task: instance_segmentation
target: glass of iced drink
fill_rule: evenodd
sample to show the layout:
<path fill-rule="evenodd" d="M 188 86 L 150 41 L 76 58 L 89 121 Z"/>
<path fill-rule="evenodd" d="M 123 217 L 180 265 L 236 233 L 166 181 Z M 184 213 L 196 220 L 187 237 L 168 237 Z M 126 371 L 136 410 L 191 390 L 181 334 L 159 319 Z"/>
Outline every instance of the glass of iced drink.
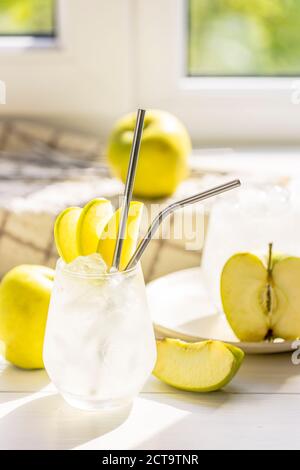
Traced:
<path fill-rule="evenodd" d="M 156 347 L 152 324 L 147 305 L 143 275 L 139 265 L 127 271 L 107 272 L 106 267 L 99 254 L 86 257 L 79 257 L 71 263 L 65 264 L 61 259 L 57 263 L 54 286 L 49 309 L 44 345 L 44 363 L 50 378 L 67 402 L 76 407 L 84 409 L 99 409 L 127 405 L 138 394 L 152 370 L 156 359 Z"/>

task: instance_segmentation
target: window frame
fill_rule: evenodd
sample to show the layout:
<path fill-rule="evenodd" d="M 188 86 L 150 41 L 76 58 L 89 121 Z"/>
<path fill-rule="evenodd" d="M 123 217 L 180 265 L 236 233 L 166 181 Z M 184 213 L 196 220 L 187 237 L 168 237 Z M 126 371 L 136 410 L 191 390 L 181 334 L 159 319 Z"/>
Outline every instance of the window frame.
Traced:
<path fill-rule="evenodd" d="M 15 115 L 28 115 L 71 128 L 85 130 L 105 138 L 115 119 L 124 113 L 140 107 L 165 109 L 177 115 L 188 127 L 194 146 L 221 146 L 273 144 L 300 145 L 300 78 L 245 77 L 233 78 L 185 77 L 184 54 L 186 18 L 185 0 L 113 0 L 89 0 L 89 9 L 86 8 L 86 0 L 58 0 L 59 22 L 59 39 L 54 47 L 21 49 L 17 48 L 0 48 L 0 79 L 6 83 L 7 101 L 2 114 Z"/>
<path fill-rule="evenodd" d="M 299 72 L 295 73 L 280 73 L 275 76 L 272 74 L 261 74 L 257 73 L 241 74 L 221 74 L 213 74 L 205 73 L 197 75 L 198 74 L 188 74 L 188 31 L 190 20 L 190 15 L 189 8 L 188 4 L 189 0 L 183 0 L 181 8 L 183 9 L 182 14 L 185 18 L 184 29 L 184 63 L 186 75 L 187 78 L 205 78 L 214 79 L 225 78 L 234 79 L 245 78 L 252 79 L 261 78 L 265 79 L 282 78 L 289 78 L 291 79 L 299 77 L 300 73 L 300 63 L 299 66 Z"/>
<path fill-rule="evenodd" d="M 63 5 L 62 0 L 56 0 L 55 8 L 53 12 L 54 26 L 54 35 L 49 34 L 0 34 L 0 52 L 2 48 L 5 51 L 14 49 L 16 50 L 35 49 L 56 48 L 59 44 L 59 39 L 61 31 L 61 18 L 63 11 Z"/>
<path fill-rule="evenodd" d="M 294 98 L 295 86 L 300 84 L 298 76 L 288 77 L 190 77 L 185 75 L 187 13 L 186 0 L 151 0 L 139 0 L 137 13 L 138 35 L 138 62 L 139 92 L 138 101 L 148 107 L 163 107 L 180 116 L 188 127 L 196 145 L 226 144 L 234 142 L 246 144 L 274 143 L 289 144 L 300 144 L 300 132 L 297 123 L 300 119 L 300 108 Z M 155 34 L 150 31 L 155 27 Z M 155 44 L 151 38 L 155 36 Z M 182 52 L 176 54 L 176 50 Z"/>

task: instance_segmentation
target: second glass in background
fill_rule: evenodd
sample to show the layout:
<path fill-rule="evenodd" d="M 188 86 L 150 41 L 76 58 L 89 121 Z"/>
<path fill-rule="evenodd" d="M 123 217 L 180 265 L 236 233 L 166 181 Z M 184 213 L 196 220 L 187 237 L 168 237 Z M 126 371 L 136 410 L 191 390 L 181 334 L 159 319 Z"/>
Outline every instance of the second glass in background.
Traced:
<path fill-rule="evenodd" d="M 211 299 L 217 310 L 222 311 L 220 295 L 220 276 L 224 265 L 231 255 L 240 252 L 249 252 L 268 256 L 268 244 L 272 242 L 274 253 L 279 252 L 297 256 L 300 256 L 300 197 L 293 189 L 274 185 L 262 185 L 245 184 L 237 191 L 230 193 L 219 199 L 213 204 L 210 215 L 202 261 L 204 279 Z"/>

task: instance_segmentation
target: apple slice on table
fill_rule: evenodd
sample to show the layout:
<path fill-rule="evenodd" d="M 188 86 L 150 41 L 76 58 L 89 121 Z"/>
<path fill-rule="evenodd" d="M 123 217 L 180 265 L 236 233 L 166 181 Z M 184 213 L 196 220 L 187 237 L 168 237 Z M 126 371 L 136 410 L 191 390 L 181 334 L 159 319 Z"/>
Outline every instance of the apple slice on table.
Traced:
<path fill-rule="evenodd" d="M 98 198 L 91 201 L 83 208 L 77 223 L 77 250 L 81 255 L 85 256 L 96 253 L 99 239 L 107 223 L 113 214 L 113 208 L 111 202 L 105 199 Z"/>
<path fill-rule="evenodd" d="M 269 255 L 267 260 L 250 253 L 239 253 L 232 256 L 224 266 L 221 277 L 221 295 L 224 312 L 230 325 L 238 338 L 242 341 L 254 342 L 272 338 L 280 338 L 292 341 L 300 336 L 300 258 L 291 256 L 273 255 L 272 244 L 269 245 Z"/>
<path fill-rule="evenodd" d="M 81 214 L 82 210 L 80 207 L 69 207 L 60 213 L 56 219 L 54 227 L 54 236 L 57 249 L 59 254 L 64 261 L 68 263 L 74 260 L 79 254 L 77 246 L 77 224 Z"/>
<path fill-rule="evenodd" d="M 120 264 L 120 270 L 124 270 L 131 258 L 137 246 L 142 213 L 144 205 L 140 202 L 133 201 L 130 203 L 122 250 Z M 108 267 L 111 267 L 113 259 L 114 252 L 119 226 L 121 211 L 120 207 L 110 219 L 103 231 L 98 243 L 97 252 L 102 256 Z"/>
<path fill-rule="evenodd" d="M 219 390 L 229 383 L 238 371 L 244 358 L 244 353 L 240 349 L 222 342 L 209 340 L 195 343 L 187 343 L 180 340 L 166 338 L 163 340 L 157 340 L 157 361 L 153 373 L 156 377 L 169 385 L 182 390 L 198 392 L 209 392 Z"/>

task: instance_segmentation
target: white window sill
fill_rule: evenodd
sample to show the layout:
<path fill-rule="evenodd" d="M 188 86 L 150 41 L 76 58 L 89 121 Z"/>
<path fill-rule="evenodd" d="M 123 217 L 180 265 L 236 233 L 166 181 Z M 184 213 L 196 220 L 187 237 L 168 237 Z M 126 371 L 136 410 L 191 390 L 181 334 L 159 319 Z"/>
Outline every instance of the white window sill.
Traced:
<path fill-rule="evenodd" d="M 262 91 L 271 90 L 291 90 L 298 84 L 299 87 L 299 77 L 293 77 L 185 77 L 180 80 L 179 84 L 180 90 L 190 92 L 198 92 L 203 90 L 222 91 L 239 91 L 264 90 Z"/>
<path fill-rule="evenodd" d="M 213 149 L 211 148 L 195 149 L 191 155 L 190 164 L 193 169 L 206 172 L 219 173 L 234 173 L 238 176 L 245 174 L 254 174 L 258 176 L 276 176 L 281 177 L 300 178 L 300 147 L 296 146 L 284 147 L 254 147 Z"/>
<path fill-rule="evenodd" d="M 31 49 L 49 49 L 49 48 L 53 49 L 59 47 L 59 42 L 57 38 L 53 37 L 45 37 L 23 36 L 2 36 L 0 39 L 0 50 L 11 50 L 16 51 L 16 50 L 20 51 Z"/>

